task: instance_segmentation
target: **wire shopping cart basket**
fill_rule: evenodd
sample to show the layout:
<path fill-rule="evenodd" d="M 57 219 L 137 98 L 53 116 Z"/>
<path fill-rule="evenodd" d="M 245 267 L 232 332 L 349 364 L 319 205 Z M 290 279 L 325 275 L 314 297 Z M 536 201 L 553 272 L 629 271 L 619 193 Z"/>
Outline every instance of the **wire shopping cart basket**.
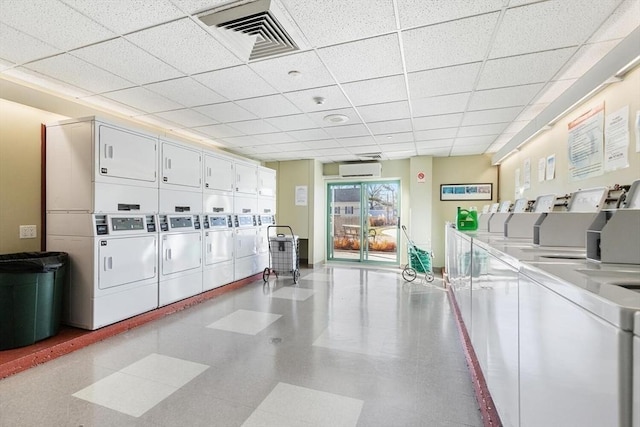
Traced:
<path fill-rule="evenodd" d="M 275 274 L 276 278 L 280 275 L 291 275 L 295 284 L 297 284 L 300 275 L 299 268 L 299 240 L 298 236 L 293 234 L 293 229 L 289 226 L 271 225 L 267 227 L 267 236 L 269 244 L 269 266 L 264 269 L 263 274 L 263 281 L 267 283 L 271 273 Z M 281 233 L 277 233 L 278 228 L 283 229 L 288 229 L 289 234 Z M 271 229 L 275 229 L 276 233 L 271 233 Z"/>
<path fill-rule="evenodd" d="M 402 276 L 405 281 L 411 282 L 415 280 L 419 273 L 424 273 L 424 278 L 426 282 L 432 282 L 434 279 L 434 275 L 432 271 L 432 263 L 433 253 L 418 247 L 412 240 L 409 235 L 405 226 L 403 224 L 402 228 L 407 239 L 408 245 L 408 254 L 409 262 L 402 271 Z"/>

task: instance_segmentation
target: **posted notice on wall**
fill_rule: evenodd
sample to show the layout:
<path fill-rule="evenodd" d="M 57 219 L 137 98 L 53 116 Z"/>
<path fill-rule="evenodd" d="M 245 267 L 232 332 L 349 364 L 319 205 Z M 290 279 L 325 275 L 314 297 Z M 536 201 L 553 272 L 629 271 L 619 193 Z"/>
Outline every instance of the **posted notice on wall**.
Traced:
<path fill-rule="evenodd" d="M 568 124 L 568 138 L 569 182 L 586 179 L 592 177 L 599 176 L 604 173 L 604 103 L 594 107 L 579 117 Z"/>
<path fill-rule="evenodd" d="M 295 205 L 298 206 L 307 206 L 308 202 L 308 187 L 306 186 L 296 186 L 295 189 Z"/>
<path fill-rule="evenodd" d="M 546 180 L 553 180 L 555 177 L 555 154 L 554 154 L 547 156 L 546 163 Z"/>
<path fill-rule="evenodd" d="M 538 159 L 538 182 L 542 182 L 545 180 L 546 164 L 546 158 L 543 157 Z"/>
<path fill-rule="evenodd" d="M 604 155 L 605 153 L 604 166 L 604 171 L 611 171 L 623 168 L 629 167 L 628 154 L 630 134 L 629 129 L 629 107 L 627 106 L 606 116 L 605 124 Z"/>
<path fill-rule="evenodd" d="M 531 160 L 532 159 L 528 158 L 524 160 L 523 171 L 523 189 L 530 189 L 531 187 Z"/>
<path fill-rule="evenodd" d="M 636 112 L 635 125 L 636 146 L 636 152 L 640 152 L 640 110 Z"/>

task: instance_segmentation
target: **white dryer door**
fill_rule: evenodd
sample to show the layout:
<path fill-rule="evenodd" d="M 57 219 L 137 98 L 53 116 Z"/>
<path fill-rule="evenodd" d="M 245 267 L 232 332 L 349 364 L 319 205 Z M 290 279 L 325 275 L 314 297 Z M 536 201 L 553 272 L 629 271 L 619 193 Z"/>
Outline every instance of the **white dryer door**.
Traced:
<path fill-rule="evenodd" d="M 236 229 L 235 252 L 236 258 L 240 258 L 255 255 L 257 252 L 256 244 L 257 230 L 256 228 L 249 228 L 245 229 Z"/>
<path fill-rule="evenodd" d="M 207 231 L 205 234 L 205 264 L 208 265 L 233 259 L 233 248 L 234 242 L 232 230 L 219 230 L 217 231 Z"/>
<path fill-rule="evenodd" d="M 162 171 L 163 175 L 162 182 L 169 184 L 182 186 L 197 189 L 201 188 L 201 156 L 198 151 L 188 148 L 172 145 L 167 143 L 163 143 L 163 148 Z"/>
<path fill-rule="evenodd" d="M 99 138 L 99 168 L 98 172 L 100 176 L 128 179 L 151 182 L 155 182 L 157 178 L 157 140 L 153 138 L 99 124 L 98 128 Z"/>
<path fill-rule="evenodd" d="M 99 268 L 98 279 L 99 289 L 105 289 L 143 280 L 155 278 L 156 274 L 157 256 L 156 235 L 135 237 L 104 239 L 97 239 Z"/>
<path fill-rule="evenodd" d="M 193 232 L 182 234 L 170 234 L 162 236 L 162 274 L 165 275 L 198 268 L 201 266 L 201 259 L 202 245 L 200 232 Z"/>

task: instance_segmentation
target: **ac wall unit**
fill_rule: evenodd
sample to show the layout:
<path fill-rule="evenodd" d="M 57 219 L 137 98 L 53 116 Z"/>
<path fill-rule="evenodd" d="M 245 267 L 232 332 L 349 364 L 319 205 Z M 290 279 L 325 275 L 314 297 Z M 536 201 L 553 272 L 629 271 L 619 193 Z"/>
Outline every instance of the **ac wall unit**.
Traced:
<path fill-rule="evenodd" d="M 349 177 L 380 177 L 382 167 L 381 163 L 351 163 L 347 164 L 339 164 L 339 175 L 346 178 Z"/>

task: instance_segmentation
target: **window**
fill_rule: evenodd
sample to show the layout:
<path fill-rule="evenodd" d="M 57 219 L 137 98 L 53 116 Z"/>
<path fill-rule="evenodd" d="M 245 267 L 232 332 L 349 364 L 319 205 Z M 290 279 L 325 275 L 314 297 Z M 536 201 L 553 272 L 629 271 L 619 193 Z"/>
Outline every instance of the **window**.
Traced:
<path fill-rule="evenodd" d="M 345 214 L 349 214 L 353 215 L 354 213 L 354 207 L 352 206 L 346 206 L 345 209 Z"/>
<path fill-rule="evenodd" d="M 339 215 L 340 213 L 340 208 L 339 206 L 335 206 L 334 209 L 334 214 L 335 214 Z"/>

